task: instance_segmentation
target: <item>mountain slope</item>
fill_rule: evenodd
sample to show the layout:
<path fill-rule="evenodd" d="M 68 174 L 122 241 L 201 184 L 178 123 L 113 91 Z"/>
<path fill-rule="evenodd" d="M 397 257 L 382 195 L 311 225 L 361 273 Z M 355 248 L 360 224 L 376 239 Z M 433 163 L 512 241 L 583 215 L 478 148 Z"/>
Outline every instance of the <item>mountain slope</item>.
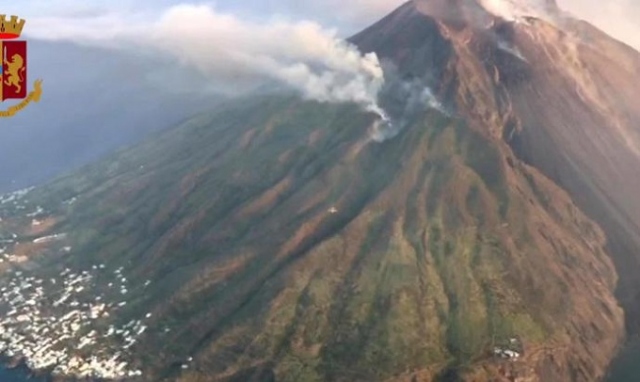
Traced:
<path fill-rule="evenodd" d="M 106 163 L 92 166 L 33 195 L 57 221 L 55 232 L 68 232 L 72 255 L 45 257 L 38 261 L 80 270 L 100 261 L 112 270 L 123 264 L 127 280 L 152 280 L 153 289 L 135 288 L 133 301 L 116 316 L 122 323 L 151 310 L 150 333 L 169 333 L 142 337 L 135 352 L 150 380 L 165 377 L 186 381 L 228 377 L 245 381 L 246 373 L 284 380 L 409 380 L 413 375 L 425 378 L 447 372 L 489 377 L 507 366 L 515 373 L 556 377 L 601 375 L 621 336 L 621 313 L 611 293 L 616 275 L 602 248 L 605 240 L 597 227 L 582 216 L 566 194 L 533 169 L 514 161 L 505 144 L 435 110 L 417 118 L 401 137 L 379 145 L 368 141 L 367 129 L 373 120 L 352 107 L 337 107 L 273 98 L 235 107 L 191 122 Z M 522 364 L 504 364 L 490 355 L 494 346 L 508 346 L 514 337 L 526 348 Z M 179 372 L 169 366 L 194 356 L 195 370 Z M 51 207 L 76 195 L 78 199 L 68 212 Z M 162 350 L 146 357 L 151 348 Z"/>
<path fill-rule="evenodd" d="M 110 311 L 85 329 L 99 332 L 143 318 L 147 328 L 121 357 L 144 372 L 140 380 L 219 381 L 273 380 L 282 381 L 574 380 L 600 380 L 624 337 L 624 313 L 613 295 L 618 277 L 610 256 L 620 265 L 626 253 L 611 250 L 611 239 L 573 203 L 572 196 L 610 232 L 606 217 L 616 221 L 631 210 L 604 205 L 624 206 L 623 191 L 613 190 L 601 173 L 604 160 L 585 160 L 580 147 L 606 158 L 623 136 L 631 134 L 634 105 L 629 88 L 617 93 L 616 115 L 608 112 L 602 83 L 622 87 L 623 79 L 603 73 L 603 65 L 624 65 L 633 84 L 634 51 L 609 41 L 586 25 L 565 20 L 578 36 L 566 34 L 550 23 L 532 19 L 509 24 L 497 19 L 473 1 L 441 2 L 438 10 L 413 1 L 352 39 L 363 51 L 373 51 L 396 64 L 398 77 L 431 87 L 443 106 L 402 115 L 401 106 L 391 114 L 406 118 L 406 125 L 397 137 L 378 144 L 369 138 L 375 117 L 351 105 L 334 106 L 275 96 L 229 103 L 141 144 L 26 195 L 26 204 L 2 203 L 2 229 L 19 237 L 7 250 L 31 258 L 16 266 L 42 279 L 56 278 L 67 267 L 76 273 L 95 268 L 100 272 L 81 293 L 104 295 Z M 86 357 L 105 352 L 105 346 L 121 346 L 110 337 L 77 352 Z M 603 45 L 628 60 L 611 62 L 589 48 Z M 125 279 L 131 284 L 122 293 L 110 292 L 113 282 Z M 516 350 L 522 357 L 506 360 L 494 351 Z M 398 100 L 385 92 L 382 103 L 393 109 Z M 559 44 L 576 48 L 580 59 L 566 63 L 576 51 L 554 48 Z M 605 217 L 586 207 L 594 201 Z M 75 349 L 80 338 L 71 338 L 68 346 Z M 54 233 L 56 241 L 37 240 Z"/>
<path fill-rule="evenodd" d="M 640 84 L 640 53 L 614 40 L 587 23 L 560 16 L 552 1 L 544 5 L 551 11 L 546 19 L 523 18 L 514 23 L 497 19 L 472 0 L 445 2 L 415 0 L 352 39 L 364 51 L 375 51 L 382 57 L 397 63 L 400 71 L 423 77 L 445 103 L 459 112 L 468 120 L 507 142 L 518 158 L 536 167 L 570 193 L 579 206 L 605 230 L 608 250 L 617 266 L 621 278 L 617 294 L 627 313 L 627 326 L 630 333 L 637 333 L 640 311 L 640 281 L 636 276 L 640 266 L 640 206 L 635 195 L 639 185 L 640 102 L 636 96 Z M 409 35 L 415 37 L 410 43 L 406 40 Z"/>

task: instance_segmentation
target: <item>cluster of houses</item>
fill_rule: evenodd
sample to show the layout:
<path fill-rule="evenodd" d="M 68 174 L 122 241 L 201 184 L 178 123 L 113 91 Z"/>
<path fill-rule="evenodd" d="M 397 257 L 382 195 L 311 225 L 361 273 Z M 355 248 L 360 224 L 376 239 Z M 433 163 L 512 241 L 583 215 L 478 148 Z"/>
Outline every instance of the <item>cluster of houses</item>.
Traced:
<path fill-rule="evenodd" d="M 29 368 L 35 371 L 46 371 L 58 375 L 75 378 L 118 379 L 142 375 L 141 371 L 130 366 L 130 350 L 147 328 L 141 320 L 134 320 L 119 326 L 110 325 L 108 317 L 127 304 L 128 285 L 121 268 L 112 273 L 107 271 L 104 264 L 92 266 L 90 270 L 77 272 L 67 269 L 54 277 L 43 279 L 25 274 L 21 271 L 11 271 L 0 281 L 0 354 L 24 361 Z M 0 196 L 0 211 L 3 216 L 22 216 L 30 219 L 33 227 L 42 223 L 37 218 L 47 213 L 40 205 L 30 214 L 26 197 L 32 189 L 26 189 Z M 12 254 L 12 250 L 20 240 L 17 234 L 5 231 L 0 233 L 0 263 L 15 265 L 29 261 L 26 257 Z M 65 239 L 66 234 L 57 234 L 34 239 L 34 244 L 43 244 Z M 98 276 L 104 279 L 114 281 L 100 291 L 95 281 Z M 69 205 L 75 203 L 75 198 L 63 203 Z M 66 247 L 62 249 L 67 252 L 72 248 Z M 4 222 L 0 216 L 0 225 Z"/>
<path fill-rule="evenodd" d="M 142 320 L 134 320 L 118 327 L 108 324 L 108 317 L 126 304 L 127 284 L 120 268 L 113 273 L 114 282 L 103 295 L 97 292 L 94 281 L 99 272 L 110 274 L 101 263 L 88 271 L 76 272 L 66 269 L 56 278 L 41 279 L 18 272 L 13 273 L 8 281 L 2 283 L 0 290 L 0 352 L 9 357 L 23 359 L 32 370 L 46 370 L 58 375 L 81 378 L 117 379 L 138 376 L 142 373 L 129 365 L 129 350 L 147 329 Z M 151 318 L 151 314 L 147 314 L 145 319 Z"/>
<path fill-rule="evenodd" d="M 25 263 L 28 259 L 24 256 L 12 254 L 10 249 L 14 247 L 18 239 L 17 233 L 0 232 L 0 264 L 7 263 Z M 33 188 L 16 191 L 5 195 L 0 195 L 0 207 L 5 210 L 9 209 L 13 212 L 20 212 L 26 210 L 27 208 L 24 198 Z M 36 215 L 44 212 L 41 206 L 28 216 L 36 216 Z M 3 220 L 0 216 L 0 223 L 1 225 Z"/>
<path fill-rule="evenodd" d="M 29 258 L 10 253 L 21 240 L 16 234 L 2 229 L 3 218 L 10 217 L 29 221 L 32 226 L 42 225 L 41 217 L 47 214 L 44 208 L 30 206 L 26 197 L 34 188 L 29 188 L 0 196 L 0 264 L 8 272 L 0 275 L 0 354 L 16 360 L 22 360 L 32 370 L 77 379 L 119 380 L 142 376 L 142 371 L 132 365 L 134 347 L 148 327 L 143 323 L 152 317 L 151 313 L 141 314 L 141 318 L 118 325 L 113 324 L 120 311 L 126 307 L 130 288 L 122 267 L 112 272 L 103 264 L 97 264 L 84 271 L 73 271 L 68 268 L 53 277 L 37 277 L 15 267 L 28 268 Z M 65 240 L 67 236 L 64 232 L 32 239 L 33 244 L 45 244 Z M 180 367 L 186 370 L 194 360 L 190 356 Z M 67 207 L 78 201 L 75 197 L 63 202 Z M 59 247 L 63 252 L 70 252 L 72 247 Z M 148 287 L 152 281 L 145 281 L 143 288 Z"/>
<path fill-rule="evenodd" d="M 35 188 L 29 188 L 2 195 L 0 195 L 0 205 L 13 204 L 18 210 L 22 210 L 27 207 L 18 203 L 30 192 Z"/>
<path fill-rule="evenodd" d="M 520 341 L 516 338 L 510 338 L 508 346 L 498 346 L 494 347 L 493 353 L 496 357 L 513 361 L 516 361 L 520 359 L 522 355 L 522 345 Z"/>

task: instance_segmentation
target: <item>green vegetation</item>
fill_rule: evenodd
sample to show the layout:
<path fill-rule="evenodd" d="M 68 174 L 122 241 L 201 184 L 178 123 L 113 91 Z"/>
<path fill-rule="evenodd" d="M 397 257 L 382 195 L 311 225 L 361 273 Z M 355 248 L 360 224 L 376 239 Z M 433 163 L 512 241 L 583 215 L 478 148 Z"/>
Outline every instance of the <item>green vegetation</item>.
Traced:
<path fill-rule="evenodd" d="M 493 346 L 516 336 L 532 346 L 553 337 L 557 328 L 535 311 L 559 312 L 551 319 L 561 323 L 570 312 L 559 308 L 571 295 L 559 279 L 545 273 L 542 285 L 553 290 L 549 294 L 523 282 L 538 277 L 550 267 L 564 267 L 541 238 L 537 227 L 559 224 L 548 230 L 552 236 L 572 232 L 566 220 L 535 221 L 532 211 L 546 215 L 543 199 L 550 191 L 539 185 L 527 195 L 516 193 L 507 181 L 507 170 L 499 147 L 484 135 L 435 111 L 426 113 L 393 140 L 378 144 L 367 141 L 367 130 L 373 118 L 352 105 L 336 106 L 279 98 L 260 98 L 230 105 L 214 113 L 201 116 L 136 147 L 128 149 L 35 192 L 34 196 L 59 218 L 59 228 L 70 233 L 74 251 L 57 266 L 84 268 L 99 261 L 114 269 L 122 265 L 129 280 L 152 281 L 151 287 L 133 290 L 132 302 L 116 320 L 122 321 L 146 311 L 155 312 L 151 332 L 166 334 L 146 338 L 140 345 L 143 361 L 157 378 L 177 376 L 174 365 L 190 355 L 198 359 L 200 373 L 244 376 L 265 367 L 282 381 L 383 380 L 414 371 L 463 371 L 486 359 Z M 513 174 L 528 189 L 535 174 Z M 198 377 L 197 370 L 184 374 L 185 382 Z M 60 201 L 78 197 L 75 204 L 65 207 Z M 585 265 L 574 259 L 572 269 Z"/>

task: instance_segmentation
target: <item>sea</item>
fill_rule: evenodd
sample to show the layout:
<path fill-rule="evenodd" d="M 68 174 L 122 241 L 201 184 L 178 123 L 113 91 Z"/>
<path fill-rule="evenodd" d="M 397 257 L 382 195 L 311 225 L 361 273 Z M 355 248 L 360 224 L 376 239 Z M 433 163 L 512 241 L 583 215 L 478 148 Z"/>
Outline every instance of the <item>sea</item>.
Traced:
<path fill-rule="evenodd" d="M 41 377 L 38 378 L 34 377 L 30 377 L 29 373 L 27 370 L 19 368 L 17 369 L 8 369 L 0 366 L 0 382 L 45 382 L 47 378 Z"/>
<path fill-rule="evenodd" d="M 640 355 L 640 338 L 635 338 L 625 346 L 616 359 L 614 359 L 610 368 L 608 377 L 604 382 L 635 382 L 640 381 L 640 365 L 638 362 Z"/>

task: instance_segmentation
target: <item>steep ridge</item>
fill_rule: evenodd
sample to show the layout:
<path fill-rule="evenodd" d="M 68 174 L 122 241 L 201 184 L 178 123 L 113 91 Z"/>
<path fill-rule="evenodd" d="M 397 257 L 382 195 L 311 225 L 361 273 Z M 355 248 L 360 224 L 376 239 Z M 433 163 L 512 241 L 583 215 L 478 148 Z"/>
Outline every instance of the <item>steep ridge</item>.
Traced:
<path fill-rule="evenodd" d="M 17 233 L 20 251 L 32 260 L 18 266 L 26 273 L 49 279 L 68 267 L 76 272 L 104 263 L 106 273 L 119 269 L 132 284 L 125 304 L 97 321 L 98 330 L 148 315 L 147 330 L 129 350 L 131 364 L 143 371 L 142 381 L 301 381 L 600 380 L 624 337 L 624 313 L 613 296 L 618 277 L 605 247 L 607 240 L 600 228 L 580 211 L 568 193 L 549 179 L 561 178 L 567 190 L 580 181 L 601 182 L 579 154 L 588 137 L 579 131 L 569 147 L 559 121 L 569 124 L 572 113 L 593 107 L 594 89 L 559 86 L 591 71 L 555 65 L 551 41 L 574 42 L 550 23 L 531 19 L 513 24 L 500 21 L 472 1 L 450 2 L 461 9 L 425 7 L 424 2 L 408 3 L 352 40 L 364 51 L 374 51 L 395 64 L 398 76 L 430 87 L 444 106 L 413 113 L 398 136 L 379 144 L 369 138 L 375 117 L 351 105 L 329 105 L 276 96 L 235 101 L 27 195 L 28 207 L 2 210 L 3 227 Z M 63 244 L 33 246 L 33 217 L 24 213 L 42 206 L 38 219 L 51 222 L 38 235 L 66 233 Z M 579 33 L 632 57 L 634 53 L 606 40 L 584 24 L 569 24 Z M 108 289 L 111 280 L 103 276 L 90 286 L 92 293 Z M 621 108 L 618 130 L 631 134 L 623 118 L 634 118 Z M 518 351 L 519 359 L 503 359 L 495 349 Z M 101 343 L 84 347 L 81 353 L 99 352 Z M 547 49 L 545 58 L 536 63 L 537 49 Z M 605 139 L 590 144 L 600 149 L 611 143 Z M 589 131 L 601 131 L 596 119 Z M 114 307 L 119 300 L 104 301 Z"/>
<path fill-rule="evenodd" d="M 563 36 L 569 48 L 564 51 L 557 50 L 546 53 L 537 50 L 539 40 L 553 42 L 559 32 L 542 27 L 537 28 L 537 35 L 529 30 L 517 33 L 518 44 L 526 47 L 532 57 L 544 57 L 546 62 L 532 70 L 532 88 L 511 90 L 514 111 L 520 127 L 513 138 L 524 158 L 541 169 L 574 195 L 575 201 L 606 230 L 608 249 L 617 265 L 621 278 L 618 295 L 627 312 L 628 329 L 635 334 L 640 328 L 640 282 L 636 276 L 640 266 L 640 206 L 635 195 L 640 186 L 640 129 L 640 101 L 637 96 L 640 83 L 640 54 L 627 47 L 612 41 L 585 24 L 570 24 L 571 29 L 578 35 L 587 35 L 589 43 L 576 43 L 572 35 Z M 550 68 L 560 68 L 557 77 L 549 76 Z M 546 155 L 542 155 L 542 146 L 547 148 Z"/>
<path fill-rule="evenodd" d="M 519 158 L 539 169 L 571 194 L 581 208 L 600 224 L 606 233 L 608 250 L 616 264 L 621 276 L 617 294 L 627 313 L 627 327 L 632 335 L 640 329 L 640 278 L 636 277 L 640 267 L 640 206 L 635 195 L 640 186 L 640 99 L 636 96 L 640 85 L 640 53 L 606 35 L 587 23 L 562 16 L 552 1 L 544 4 L 548 10 L 546 20 L 526 17 L 514 22 L 506 22 L 488 13 L 473 0 L 446 2 L 416 0 L 353 39 L 364 51 L 374 51 L 398 64 L 401 72 L 417 72 L 428 79 L 427 83 L 439 91 L 440 97 L 468 119 L 497 135 L 501 134 Z M 419 35 L 417 28 L 402 31 L 411 25 L 429 25 L 430 38 L 419 41 L 412 51 L 425 53 L 440 60 L 422 60 L 420 53 L 407 56 L 403 38 Z M 393 17 L 404 17 L 403 23 Z M 387 33 L 394 26 L 400 28 Z"/>

